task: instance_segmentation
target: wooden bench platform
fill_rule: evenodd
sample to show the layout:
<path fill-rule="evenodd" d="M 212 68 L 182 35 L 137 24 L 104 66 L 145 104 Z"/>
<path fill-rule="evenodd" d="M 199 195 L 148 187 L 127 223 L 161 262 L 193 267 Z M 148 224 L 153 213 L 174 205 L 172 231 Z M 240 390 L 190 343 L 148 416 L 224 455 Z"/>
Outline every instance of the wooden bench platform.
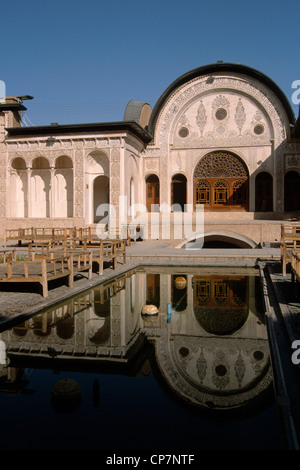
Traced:
<path fill-rule="evenodd" d="M 65 256 L 70 252 L 80 252 L 80 250 L 91 252 L 93 262 L 98 264 L 98 274 L 103 275 L 104 265 L 105 262 L 112 262 L 113 266 L 113 270 L 117 268 L 118 259 L 122 259 L 123 264 L 126 264 L 126 240 L 100 240 L 99 239 L 89 242 L 86 240 L 80 245 L 66 243 L 54 243 L 51 241 L 39 243 L 28 243 L 28 255 L 29 259 L 35 259 L 43 257 L 53 257 L 55 253 L 62 252 Z"/>
<path fill-rule="evenodd" d="M 136 230 L 129 230 L 129 226 L 124 226 L 121 230 L 109 229 L 103 225 L 103 230 L 92 227 L 88 227 L 78 228 L 74 227 L 64 228 L 43 228 L 33 227 L 29 228 L 7 229 L 5 233 L 4 246 L 7 247 L 7 242 L 17 242 L 18 246 L 30 243 L 37 243 L 50 241 L 55 242 L 67 242 L 75 244 L 91 243 L 100 239 L 107 240 L 125 240 L 128 247 L 131 243 L 131 235 L 136 242 Z M 128 233 L 132 231 L 132 235 Z"/>
<path fill-rule="evenodd" d="M 60 278 L 67 277 L 69 287 L 73 287 L 74 275 L 80 272 L 88 271 L 88 278 L 91 279 L 92 275 L 92 257 L 91 252 L 82 251 L 78 252 L 70 252 L 66 255 L 62 252 L 55 252 L 52 256 L 36 257 L 34 256 L 29 259 L 20 261 L 12 260 L 8 260 L 6 264 L 0 265 L 0 283 L 37 283 L 41 284 L 43 292 L 43 297 L 48 297 L 48 282 Z"/>
<path fill-rule="evenodd" d="M 104 271 L 104 264 L 111 261 L 113 269 L 117 268 L 118 259 L 122 259 L 124 265 L 126 262 L 126 240 L 102 240 L 98 239 L 91 242 L 85 241 L 80 245 L 73 244 L 74 240 L 51 240 L 36 243 L 30 242 L 26 247 L 2 250 L 5 262 L 0 265 L 0 282 L 24 282 L 39 282 L 42 286 L 44 298 L 48 296 L 48 282 L 62 277 L 68 277 L 68 283 L 69 287 L 73 287 L 73 278 L 75 274 L 81 271 L 89 271 L 89 280 L 92 275 L 93 262 L 98 264 L 98 274 L 102 275 Z M 22 255 L 18 259 L 18 253 Z"/>
<path fill-rule="evenodd" d="M 62 241 L 73 237 L 74 228 L 38 228 L 32 227 L 30 228 L 7 229 L 5 233 L 4 246 L 7 247 L 7 241 L 16 241 L 20 247 L 24 243 L 33 242 L 31 243 L 52 240 Z"/>

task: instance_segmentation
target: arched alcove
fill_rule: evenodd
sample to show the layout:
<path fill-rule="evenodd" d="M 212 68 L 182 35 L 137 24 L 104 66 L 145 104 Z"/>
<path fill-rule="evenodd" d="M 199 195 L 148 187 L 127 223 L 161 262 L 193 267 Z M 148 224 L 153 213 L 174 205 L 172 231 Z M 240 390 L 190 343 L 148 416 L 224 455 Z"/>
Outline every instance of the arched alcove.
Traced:
<path fill-rule="evenodd" d="M 93 198 L 94 218 L 92 222 L 97 223 L 103 219 L 106 215 L 106 211 L 100 209 L 100 206 L 108 204 L 109 198 L 109 179 L 107 176 L 101 175 L 96 177 L 93 181 Z"/>
<path fill-rule="evenodd" d="M 205 155 L 198 163 L 194 172 L 194 207 L 198 204 L 204 204 L 205 209 L 212 210 L 248 210 L 249 202 L 248 186 L 249 174 L 246 164 L 236 155 L 230 152 L 220 151 L 216 151 Z"/>
<path fill-rule="evenodd" d="M 109 204 L 109 161 L 107 156 L 103 151 L 96 150 L 89 153 L 86 158 L 85 167 L 85 186 L 86 190 L 85 195 L 85 203 L 86 223 L 96 223 L 103 219 L 104 215 L 96 215 L 97 208 L 102 204 Z"/>
<path fill-rule="evenodd" d="M 50 194 L 51 180 L 50 167 L 49 163 L 47 159 L 43 157 L 38 157 L 33 160 L 32 164 L 31 179 L 30 183 L 31 216 L 34 217 L 50 217 Z"/>
<path fill-rule="evenodd" d="M 285 174 L 284 181 L 284 211 L 296 211 L 300 209 L 300 190 L 299 192 L 300 184 L 300 175 L 298 171 L 290 171 Z"/>
<path fill-rule="evenodd" d="M 27 217 L 27 200 L 28 186 L 26 164 L 23 158 L 19 157 L 13 159 L 11 163 L 10 176 L 10 216 L 18 218 Z"/>
<path fill-rule="evenodd" d="M 54 217 L 73 217 L 73 164 L 71 158 L 67 156 L 61 156 L 56 159 L 55 163 L 54 184 L 54 198 L 55 202 L 54 207 Z"/>
<path fill-rule="evenodd" d="M 255 179 L 255 210 L 259 212 L 272 211 L 273 209 L 273 179 L 271 174 L 267 172 L 260 172 Z"/>
<path fill-rule="evenodd" d="M 184 174 L 176 174 L 172 176 L 171 189 L 171 206 L 175 206 L 174 211 L 176 207 L 180 207 L 183 212 L 185 210 L 185 206 L 187 202 L 187 180 Z"/>
<path fill-rule="evenodd" d="M 159 212 L 160 196 L 160 187 L 158 175 L 152 174 L 146 177 L 146 205 L 148 212 Z"/>

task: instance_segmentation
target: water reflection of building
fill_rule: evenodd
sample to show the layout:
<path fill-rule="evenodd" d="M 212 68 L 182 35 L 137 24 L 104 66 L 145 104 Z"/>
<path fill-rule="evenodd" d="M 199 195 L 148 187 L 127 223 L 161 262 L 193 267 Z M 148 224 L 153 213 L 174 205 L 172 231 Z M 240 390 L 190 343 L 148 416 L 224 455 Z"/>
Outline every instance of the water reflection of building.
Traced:
<path fill-rule="evenodd" d="M 133 294 L 136 288 L 136 282 L 135 275 L 121 277 L 107 285 L 101 285 L 82 295 L 75 297 L 51 310 L 35 316 L 5 332 L 1 336 L 7 347 L 7 352 L 14 354 L 18 353 L 45 356 L 51 351 L 52 356 L 64 358 L 113 358 L 126 359 L 132 346 L 140 339 L 140 323 L 138 305 L 135 301 Z"/>
<path fill-rule="evenodd" d="M 12 375 L 12 367 L 17 367 L 20 360 L 35 359 L 54 359 L 58 368 L 60 361 L 67 360 L 83 370 L 92 364 L 125 364 L 131 362 L 144 363 L 147 357 L 140 357 L 145 345 L 151 343 L 155 354 L 155 361 L 151 360 L 153 368 L 166 385 L 170 392 L 192 405 L 217 409 L 229 409 L 244 407 L 255 399 L 259 400 L 272 386 L 272 376 L 266 327 L 257 304 L 257 276 L 242 274 L 209 274 L 207 270 L 186 270 L 180 273 L 173 267 L 161 273 L 156 269 L 147 269 L 147 273 L 141 270 L 118 279 L 109 285 L 96 288 L 42 315 L 38 315 L 0 335 L 6 346 L 7 363 L 2 365 L 2 375 Z M 153 303 L 160 309 L 157 317 L 145 318 L 141 316 L 141 308 L 148 303 Z M 167 305 L 171 305 L 171 322 L 167 318 Z"/>
<path fill-rule="evenodd" d="M 148 339 L 154 343 L 158 370 L 163 381 L 167 383 L 173 394 L 191 404 L 215 409 L 230 410 L 248 405 L 261 397 L 272 388 L 272 375 L 267 334 L 263 316 L 258 304 L 259 296 L 257 291 L 259 278 L 253 272 L 251 276 L 243 274 L 207 275 L 208 269 L 206 268 L 195 273 L 173 271 L 160 276 L 160 312 L 165 314 L 144 323 Z M 169 302 L 172 307 L 171 322 L 166 321 L 167 306 Z M 182 278 L 180 285 L 176 286 L 177 278 Z"/>

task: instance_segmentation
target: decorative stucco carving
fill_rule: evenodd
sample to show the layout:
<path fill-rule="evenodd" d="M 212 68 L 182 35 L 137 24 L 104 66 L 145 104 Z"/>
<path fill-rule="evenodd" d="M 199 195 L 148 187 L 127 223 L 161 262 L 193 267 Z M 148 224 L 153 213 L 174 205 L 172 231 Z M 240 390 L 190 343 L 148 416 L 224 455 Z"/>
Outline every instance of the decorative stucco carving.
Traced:
<path fill-rule="evenodd" d="M 239 129 L 240 133 L 240 135 L 244 124 L 246 120 L 246 115 L 244 106 L 241 100 L 241 98 L 239 98 L 238 105 L 237 103 L 235 117 L 235 121 Z"/>
<path fill-rule="evenodd" d="M 115 206 L 116 216 L 118 216 L 119 210 L 120 185 L 120 148 L 114 148 L 111 150 L 110 167 L 110 203 Z"/>
<path fill-rule="evenodd" d="M 200 104 L 198 109 L 196 121 L 201 133 L 201 137 L 203 135 L 203 131 L 207 122 L 207 117 L 205 108 L 201 99 Z"/>
<path fill-rule="evenodd" d="M 270 118 L 275 131 L 276 142 L 281 142 L 285 137 L 285 128 L 287 124 L 285 116 L 283 116 L 283 111 L 279 110 L 279 105 L 272 96 L 267 94 L 267 90 L 265 90 L 261 84 L 247 82 L 237 77 L 217 77 L 208 89 L 204 76 L 191 81 L 180 88 L 173 94 L 163 108 L 157 121 L 155 136 L 155 143 L 156 155 L 160 148 L 161 155 L 166 152 L 169 133 L 172 123 L 179 109 L 196 98 L 199 99 L 206 94 L 219 90 L 239 92 L 243 95 L 250 97 L 262 107 Z M 227 106 L 228 103 L 222 99 L 222 93 L 218 98 L 218 102 L 214 102 L 216 106 L 220 102 Z M 151 146 L 147 147 L 150 151 Z"/>

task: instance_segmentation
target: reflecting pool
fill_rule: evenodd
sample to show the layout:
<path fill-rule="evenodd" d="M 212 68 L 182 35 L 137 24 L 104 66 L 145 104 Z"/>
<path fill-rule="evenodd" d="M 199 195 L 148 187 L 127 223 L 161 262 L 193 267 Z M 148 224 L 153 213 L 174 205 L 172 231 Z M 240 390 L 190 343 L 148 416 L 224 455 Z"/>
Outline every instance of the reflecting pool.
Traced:
<path fill-rule="evenodd" d="M 1 449 L 77 449 L 120 450 L 133 449 L 191 451 L 231 449 L 283 449 L 280 425 L 274 394 L 270 354 L 262 303 L 258 273 L 253 269 L 169 268 L 148 267 L 135 270 L 99 286 L 1 333 L 0 395 L 1 405 Z M 141 314 L 145 305 L 155 306 L 158 312 L 151 315 Z"/>

